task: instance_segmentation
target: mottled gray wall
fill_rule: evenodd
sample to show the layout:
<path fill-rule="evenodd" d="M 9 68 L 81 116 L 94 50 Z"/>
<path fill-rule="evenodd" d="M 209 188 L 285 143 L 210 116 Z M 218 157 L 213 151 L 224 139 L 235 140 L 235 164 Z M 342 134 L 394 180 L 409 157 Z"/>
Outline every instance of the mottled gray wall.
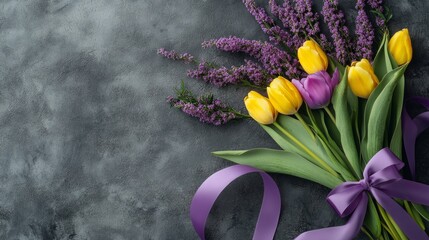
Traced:
<path fill-rule="evenodd" d="M 272 140 L 255 124 L 249 121 L 222 127 L 212 127 L 201 124 L 164 104 L 166 98 L 185 76 L 186 66 L 163 59 L 156 55 L 156 49 L 162 47 L 186 50 L 201 58 L 207 58 L 228 64 L 239 62 L 242 58 L 209 50 L 202 51 L 199 43 L 210 38 L 232 35 L 254 39 L 264 39 L 262 32 L 239 0 L 121 0 L 113 1 L 91 0 L 2 0 L 0 7 L 0 239 L 196 239 L 188 214 L 190 199 L 201 182 L 212 173 L 231 164 L 210 155 L 210 151 L 228 149 L 245 149 L 255 147 L 276 147 Z M 341 222 L 324 201 L 328 189 L 301 179 L 285 176 L 273 175 L 281 189 L 283 206 L 277 239 L 291 239 L 304 230 L 333 225 Z M 250 239 L 261 198 L 261 185 L 257 176 L 250 176 L 235 183 L 225 193 L 212 212 L 207 232 L 211 239 Z M 395 14 L 394 30 L 408 25 L 413 38 L 415 58 L 407 73 L 407 81 L 412 93 L 429 96 L 429 61 L 428 0 L 389 1 Z M 189 87 L 200 93 L 211 91 L 239 108 L 246 89 L 229 88 L 218 90 L 194 80 L 185 80 Z M 421 181 L 429 183 L 429 145 L 426 137 L 418 146 L 418 172 Z M 352 5 L 349 0 L 344 8 L 351 9 Z"/>

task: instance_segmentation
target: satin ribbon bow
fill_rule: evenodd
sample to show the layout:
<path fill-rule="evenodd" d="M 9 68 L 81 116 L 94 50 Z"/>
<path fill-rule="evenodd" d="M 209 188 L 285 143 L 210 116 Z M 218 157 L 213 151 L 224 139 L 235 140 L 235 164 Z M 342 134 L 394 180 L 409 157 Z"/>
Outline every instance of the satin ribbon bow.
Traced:
<path fill-rule="evenodd" d="M 351 216 L 345 225 L 341 226 L 327 228 L 306 232 L 298 236 L 295 240 L 345 240 L 352 239 L 357 236 L 363 223 L 367 208 L 369 192 L 375 199 L 395 221 L 400 228 L 410 240 L 429 240 L 427 235 L 416 223 L 410 216 L 393 198 L 408 200 L 412 202 L 425 205 L 429 205 L 429 186 L 419 183 L 403 179 L 399 171 L 405 165 L 388 148 L 384 148 L 374 155 L 367 165 L 364 171 L 364 179 L 358 182 L 346 182 L 333 189 L 328 195 L 327 200 L 330 204 L 341 217 Z"/>

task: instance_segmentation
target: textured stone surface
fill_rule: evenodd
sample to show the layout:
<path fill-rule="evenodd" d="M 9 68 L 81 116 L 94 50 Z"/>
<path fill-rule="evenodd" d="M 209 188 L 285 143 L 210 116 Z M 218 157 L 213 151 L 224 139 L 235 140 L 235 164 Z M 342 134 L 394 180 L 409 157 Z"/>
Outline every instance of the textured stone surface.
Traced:
<path fill-rule="evenodd" d="M 200 48 L 200 42 L 211 38 L 232 35 L 254 39 L 265 39 L 259 28 L 239 0 L 119 0 L 113 1 L 91 0 L 35 0 L 31 1 L 2 0 L 0 6 L 0 239 L 196 239 L 188 214 L 191 197 L 201 182 L 212 173 L 231 164 L 210 155 L 211 150 L 244 149 L 255 147 L 276 147 L 272 140 L 255 124 L 249 121 L 216 128 L 203 125 L 168 106 L 164 100 L 185 76 L 186 66 L 157 57 L 156 49 L 162 47 L 190 52 L 200 58 L 212 59 L 227 64 L 238 63 L 242 58 Z M 324 201 L 328 189 L 307 181 L 287 176 L 273 175 L 281 189 L 283 206 L 277 239 L 292 239 L 302 231 L 337 224 L 341 222 Z M 261 185 L 258 176 L 250 176 L 238 181 L 228 188 L 216 205 L 209 220 L 207 235 L 212 239 L 250 239 L 256 219 L 261 197 Z M 429 97 L 429 61 L 428 0 L 389 1 L 396 17 L 391 26 L 393 30 L 408 26 L 412 35 L 415 52 L 415 58 L 407 73 L 407 83 L 411 93 Z M 218 90 L 194 80 L 185 80 L 189 87 L 200 93 L 211 91 L 239 108 L 246 89 L 229 88 Z M 417 145 L 419 180 L 429 183 L 429 144 L 427 133 Z M 351 0 L 343 6 L 349 10 L 353 10 Z"/>

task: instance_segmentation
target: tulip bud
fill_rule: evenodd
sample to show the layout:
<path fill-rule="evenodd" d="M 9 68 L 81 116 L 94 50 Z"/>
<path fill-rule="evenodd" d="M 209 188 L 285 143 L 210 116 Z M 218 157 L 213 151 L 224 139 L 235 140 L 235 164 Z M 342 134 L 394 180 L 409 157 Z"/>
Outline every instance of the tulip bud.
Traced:
<path fill-rule="evenodd" d="M 313 74 L 317 72 L 326 70 L 328 66 L 328 59 L 326 54 L 325 53 L 321 48 L 318 43 L 313 40 L 308 40 L 304 42 L 304 44 L 298 50 L 298 58 L 301 65 L 305 71 L 309 74 Z"/>
<path fill-rule="evenodd" d="M 289 81 L 283 77 L 279 76 L 279 77 L 274 79 L 267 88 L 269 99 L 276 110 L 281 113 L 286 115 L 290 115 L 296 113 L 300 107 L 302 103 L 302 98 L 297 88 Z"/>
<path fill-rule="evenodd" d="M 376 88 L 379 82 L 378 78 L 375 74 L 370 62 L 366 59 L 362 59 L 361 61 L 357 62 L 353 62 L 351 66 L 348 71 L 348 82 L 351 89 L 354 94 L 359 97 L 367 99 L 375 88 Z"/>
<path fill-rule="evenodd" d="M 397 63 L 398 65 L 402 65 L 411 61 L 412 57 L 412 50 L 411 39 L 409 34 L 408 29 L 405 28 L 395 33 L 390 40 L 388 44 L 388 48 L 393 57 Z"/>
<path fill-rule="evenodd" d="M 274 123 L 277 117 L 277 112 L 269 100 L 269 99 L 254 91 L 250 91 L 246 97 L 244 98 L 244 102 L 250 116 L 257 122 L 265 125 Z"/>
<path fill-rule="evenodd" d="M 340 78 L 338 70 L 336 69 L 332 77 L 325 71 L 321 71 L 314 74 L 308 75 L 307 78 L 304 78 L 300 81 L 293 79 L 292 82 L 297 88 L 307 104 L 311 109 L 319 109 L 328 106 L 330 102 L 334 89 L 339 82 L 339 78 Z"/>

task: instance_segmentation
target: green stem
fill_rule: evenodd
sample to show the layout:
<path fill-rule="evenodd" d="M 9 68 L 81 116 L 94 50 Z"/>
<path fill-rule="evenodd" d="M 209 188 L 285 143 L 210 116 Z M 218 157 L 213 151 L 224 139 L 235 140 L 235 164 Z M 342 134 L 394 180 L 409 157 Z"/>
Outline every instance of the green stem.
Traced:
<path fill-rule="evenodd" d="M 374 239 L 370 233 L 369 234 L 369 230 L 368 232 L 365 227 L 361 227 L 361 231 L 365 233 L 368 237 L 369 238 L 371 239 L 369 240 L 374 240 Z"/>
<path fill-rule="evenodd" d="M 408 239 L 400 228 L 396 223 L 391 216 L 387 214 L 387 218 L 388 217 L 390 222 L 392 223 L 393 227 L 400 237 L 399 239 Z"/>
<path fill-rule="evenodd" d="M 306 130 L 313 139 L 314 141 L 315 139 L 315 137 L 312 131 L 309 127 L 308 125 L 297 111 L 295 114 L 295 115 L 297 118 L 301 123 Z"/>
<path fill-rule="evenodd" d="M 391 217 L 387 214 L 381 206 L 377 203 L 377 206 L 380 213 L 383 219 L 387 226 L 385 226 L 386 229 L 389 233 L 395 239 L 407 239 L 402 232 L 402 231 L 399 230 L 398 227 L 394 221 L 393 223 Z"/>
<path fill-rule="evenodd" d="M 249 82 L 250 81 L 242 80 L 241 83 L 242 86 L 249 87 L 262 90 L 266 90 L 266 87 L 260 86 L 255 85 Z"/>
<path fill-rule="evenodd" d="M 395 237 L 395 236 L 391 231 L 388 226 L 384 223 L 381 223 L 383 228 L 393 237 Z"/>
<path fill-rule="evenodd" d="M 410 205 L 408 201 L 403 201 L 404 205 L 406 210 L 409 214 L 418 224 L 423 231 L 425 230 L 425 226 L 422 219 L 419 214 L 414 211 L 413 210 Z"/>
<path fill-rule="evenodd" d="M 284 135 L 290 139 L 297 145 L 302 149 L 311 157 L 316 161 L 318 165 L 330 173 L 334 176 L 340 178 L 339 174 L 333 170 L 330 166 L 314 153 L 307 147 L 303 144 L 296 138 L 290 133 L 276 122 L 274 122 L 273 125 L 277 127 Z"/>
<path fill-rule="evenodd" d="M 329 108 L 328 107 L 324 107 L 324 109 L 327 113 L 330 118 L 334 124 L 336 124 L 336 120 L 333 114 Z"/>
<path fill-rule="evenodd" d="M 237 111 L 233 110 L 230 111 L 232 112 L 236 115 L 242 118 L 251 118 L 251 116 L 249 115 L 243 114 Z"/>

